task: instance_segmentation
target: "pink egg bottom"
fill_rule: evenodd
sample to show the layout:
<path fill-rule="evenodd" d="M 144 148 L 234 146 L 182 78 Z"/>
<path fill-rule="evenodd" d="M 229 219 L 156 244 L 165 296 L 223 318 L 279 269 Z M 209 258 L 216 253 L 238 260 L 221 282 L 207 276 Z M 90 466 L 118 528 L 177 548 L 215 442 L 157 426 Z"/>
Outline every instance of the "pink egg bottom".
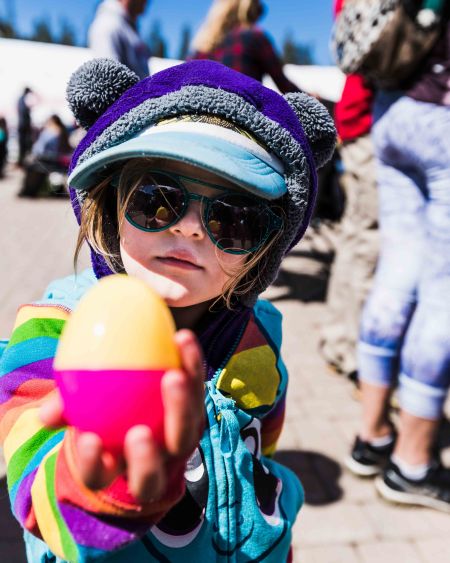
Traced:
<path fill-rule="evenodd" d="M 82 431 L 93 431 L 101 437 L 104 447 L 114 453 L 118 453 L 122 450 L 125 434 L 133 425 L 144 424 L 150 427 L 157 442 L 162 445 L 164 441 L 164 433 L 163 406 L 161 392 L 161 382 L 165 370 L 55 370 L 55 379 L 61 394 L 64 406 L 64 413 L 68 423 Z"/>

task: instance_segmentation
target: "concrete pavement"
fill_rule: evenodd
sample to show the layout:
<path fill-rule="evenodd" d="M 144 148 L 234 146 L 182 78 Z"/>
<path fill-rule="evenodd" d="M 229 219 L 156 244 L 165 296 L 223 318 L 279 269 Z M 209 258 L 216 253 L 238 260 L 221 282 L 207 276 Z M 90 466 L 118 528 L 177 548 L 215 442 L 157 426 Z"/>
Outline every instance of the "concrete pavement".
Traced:
<path fill-rule="evenodd" d="M 358 426 L 361 405 L 352 398 L 352 386 L 330 371 L 317 353 L 318 329 L 326 314 L 325 306 L 320 300 L 326 291 L 326 266 L 310 258 L 300 244 L 285 262 L 278 283 L 266 292 L 284 314 L 284 333 L 283 354 L 290 373 L 286 424 L 279 445 L 278 459 L 298 473 L 306 490 L 306 503 L 300 514 L 294 530 L 295 561 L 299 563 L 397 563 L 400 559 L 407 563 L 450 563 L 450 517 L 427 509 L 405 508 L 389 505 L 377 498 L 371 481 L 358 480 L 343 469 L 342 460 L 348 451 Z M 39 298 L 49 281 L 72 272 L 72 259 L 76 235 L 76 225 L 67 200 L 27 200 L 15 198 L 22 177 L 15 171 L 10 171 L 8 177 L 0 182 L 0 263 L 1 279 L 0 302 L 0 337 L 9 335 L 18 304 Z M 4 478 L 0 483 L 0 562 L 5 563 L 21 563 L 25 561 L 20 530 L 10 514 L 6 496 Z M 85 252 L 80 261 L 80 269 L 89 263 Z M 449 463 L 450 448 L 446 448 L 445 459 Z"/>

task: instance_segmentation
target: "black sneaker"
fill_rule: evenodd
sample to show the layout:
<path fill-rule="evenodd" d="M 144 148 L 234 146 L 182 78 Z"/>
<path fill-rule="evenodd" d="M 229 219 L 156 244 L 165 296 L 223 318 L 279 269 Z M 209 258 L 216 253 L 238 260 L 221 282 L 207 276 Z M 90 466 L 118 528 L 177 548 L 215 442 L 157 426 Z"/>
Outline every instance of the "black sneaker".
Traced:
<path fill-rule="evenodd" d="M 371 477 L 379 474 L 388 462 L 393 450 L 395 442 L 395 434 L 391 443 L 380 447 L 376 447 L 367 442 L 362 440 L 357 436 L 354 443 L 350 456 L 345 459 L 345 465 L 354 474 L 361 477 Z"/>
<path fill-rule="evenodd" d="M 450 513 L 450 469 L 444 468 L 440 462 L 433 460 L 432 465 L 423 479 L 419 480 L 411 480 L 404 477 L 398 467 L 391 460 L 385 469 L 384 474 L 376 479 L 376 487 L 381 496 L 390 502 L 412 505 L 418 505 L 432 508 Z"/>

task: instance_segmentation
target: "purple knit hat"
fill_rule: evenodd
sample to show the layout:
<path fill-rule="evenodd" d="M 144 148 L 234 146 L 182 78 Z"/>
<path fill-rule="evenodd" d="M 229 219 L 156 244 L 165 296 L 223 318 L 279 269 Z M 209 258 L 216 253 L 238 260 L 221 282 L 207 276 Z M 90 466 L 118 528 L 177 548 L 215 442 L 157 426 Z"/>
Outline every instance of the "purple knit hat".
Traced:
<path fill-rule="evenodd" d="M 283 234 L 271 250 L 270 257 L 258 275 L 257 283 L 251 294 L 246 296 L 245 303 L 250 305 L 265 288 L 275 279 L 283 256 L 300 240 L 306 229 L 313 210 L 317 189 L 316 167 L 323 165 L 333 154 L 336 135 L 333 121 L 322 104 L 303 93 L 280 95 L 255 80 L 218 63 L 206 60 L 192 61 L 171 67 L 139 82 L 137 76 L 121 64 L 107 59 L 96 59 L 86 63 L 72 75 L 67 90 L 69 104 L 76 118 L 88 131 L 73 155 L 70 171 L 106 149 L 123 143 L 161 120 L 182 115 L 211 115 L 223 118 L 246 130 L 283 163 L 287 194 L 282 198 L 287 220 Z M 98 278 L 112 273 L 103 257 L 91 250 L 93 269 Z M 71 200 L 79 223 L 80 209 L 87 191 L 71 189 Z M 111 225 L 111 245 L 117 245 L 117 225 Z"/>

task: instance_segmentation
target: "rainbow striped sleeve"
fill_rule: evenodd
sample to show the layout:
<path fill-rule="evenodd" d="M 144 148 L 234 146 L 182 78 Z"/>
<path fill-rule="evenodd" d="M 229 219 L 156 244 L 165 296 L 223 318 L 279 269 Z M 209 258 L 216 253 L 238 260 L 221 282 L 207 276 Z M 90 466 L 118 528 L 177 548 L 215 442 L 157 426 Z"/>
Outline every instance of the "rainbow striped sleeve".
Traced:
<path fill-rule="evenodd" d="M 91 561 L 138 539 L 166 512 L 183 493 L 183 482 L 180 478 L 165 499 L 146 505 L 138 504 L 128 492 L 125 477 L 120 477 L 109 487 L 97 493 L 87 489 L 77 478 L 76 464 L 73 453 L 73 428 L 50 429 L 43 427 L 38 415 L 39 407 L 55 390 L 52 365 L 59 336 L 70 311 L 59 306 L 29 305 L 20 309 L 11 339 L 0 360 L 0 442 L 3 446 L 7 467 L 7 480 L 13 514 L 24 528 L 45 542 L 53 553 L 64 560 L 75 562 Z"/>

